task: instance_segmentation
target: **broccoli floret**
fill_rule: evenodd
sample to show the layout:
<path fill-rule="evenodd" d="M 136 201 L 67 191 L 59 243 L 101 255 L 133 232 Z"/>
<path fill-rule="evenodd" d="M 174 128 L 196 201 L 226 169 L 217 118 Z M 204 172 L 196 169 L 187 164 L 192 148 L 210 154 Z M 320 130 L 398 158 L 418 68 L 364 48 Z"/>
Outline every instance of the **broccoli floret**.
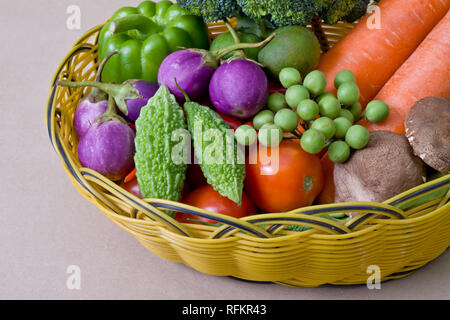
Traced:
<path fill-rule="evenodd" d="M 213 22 L 239 14 L 243 14 L 260 24 L 264 21 L 270 21 L 275 27 L 279 27 L 289 25 L 305 25 L 310 24 L 314 16 L 318 16 L 324 20 L 327 24 L 333 24 L 339 21 L 353 21 L 363 16 L 370 0 L 177 0 L 179 5 L 197 15 L 202 16 L 205 22 Z"/>
<path fill-rule="evenodd" d="M 312 1 L 280 0 L 276 2 L 271 1 L 271 6 L 269 11 L 271 16 L 271 20 L 274 24 L 278 26 L 295 25 L 308 25 L 314 16 L 316 11 L 315 5 Z"/>
<path fill-rule="evenodd" d="M 298 25 L 302 25 L 304 26 L 310 23 L 314 16 L 322 13 L 326 13 L 329 8 L 333 9 L 332 16 L 333 20 L 337 10 L 341 10 L 340 6 L 334 8 L 335 0 L 305 0 L 301 1 L 297 0 L 237 0 L 238 5 L 240 6 L 244 14 L 253 19 L 264 18 L 268 18 L 275 26 Z M 350 2 L 357 1 L 359 0 L 340 0 L 336 2 Z M 349 14 L 353 7 L 352 5 L 344 14 Z"/>
<path fill-rule="evenodd" d="M 328 24 L 334 24 L 338 22 L 338 21 L 342 21 L 344 17 L 348 16 L 352 11 L 355 6 L 355 4 L 358 0 L 330 0 L 327 2 L 331 3 L 318 15 Z"/>
<path fill-rule="evenodd" d="M 259 19 L 264 18 L 270 20 L 274 25 L 279 26 L 298 24 L 306 25 L 311 20 L 314 13 L 314 6 L 311 6 L 310 1 L 286 0 L 279 0 L 275 1 L 271 0 L 237 0 L 237 2 L 244 14 L 253 19 Z"/>
<path fill-rule="evenodd" d="M 232 16 L 235 12 L 239 10 L 236 0 L 178 0 L 177 3 L 179 6 L 188 10 L 194 14 L 203 17 L 205 22 L 215 22 Z"/>
<path fill-rule="evenodd" d="M 265 18 L 268 14 L 267 8 L 268 6 L 272 1 L 268 0 L 236 0 L 236 1 L 240 8 L 243 13 L 250 18 L 254 19 L 258 19 Z"/>
<path fill-rule="evenodd" d="M 359 19 L 364 16 L 367 12 L 367 8 L 370 2 L 370 0 L 356 0 L 356 3 L 351 13 L 343 19 L 345 21 L 350 23 L 355 21 Z"/>

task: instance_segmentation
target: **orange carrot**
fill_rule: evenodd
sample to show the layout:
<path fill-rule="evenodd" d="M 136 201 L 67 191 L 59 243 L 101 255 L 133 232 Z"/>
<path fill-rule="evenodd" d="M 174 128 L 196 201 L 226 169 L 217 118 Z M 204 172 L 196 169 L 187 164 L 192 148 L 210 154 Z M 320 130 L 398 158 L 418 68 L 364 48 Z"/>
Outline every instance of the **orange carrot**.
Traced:
<path fill-rule="evenodd" d="M 124 183 L 127 183 L 135 179 L 136 179 L 136 173 L 137 171 L 135 167 L 125 178 L 124 181 Z"/>
<path fill-rule="evenodd" d="M 364 106 L 372 99 L 395 72 L 413 52 L 426 36 L 448 11 L 450 7 L 450 0 L 382 0 L 378 5 L 379 9 L 365 16 L 357 26 L 345 37 L 336 44 L 332 49 L 322 56 L 318 67 L 327 77 L 328 82 L 327 91 L 335 93 L 334 78 L 340 70 L 350 70 L 355 74 L 361 93 L 360 103 Z M 379 12 L 380 29 L 373 28 L 375 19 Z"/>
<path fill-rule="evenodd" d="M 416 50 L 388 81 L 375 98 L 383 101 L 388 104 L 391 110 L 390 114 L 386 121 L 377 125 L 369 123 L 365 126 L 371 131 L 380 130 L 388 130 L 401 134 L 405 133 L 404 123 L 408 111 L 417 100 L 430 96 L 437 96 L 450 98 L 450 10 L 446 15 L 434 28 Z"/>

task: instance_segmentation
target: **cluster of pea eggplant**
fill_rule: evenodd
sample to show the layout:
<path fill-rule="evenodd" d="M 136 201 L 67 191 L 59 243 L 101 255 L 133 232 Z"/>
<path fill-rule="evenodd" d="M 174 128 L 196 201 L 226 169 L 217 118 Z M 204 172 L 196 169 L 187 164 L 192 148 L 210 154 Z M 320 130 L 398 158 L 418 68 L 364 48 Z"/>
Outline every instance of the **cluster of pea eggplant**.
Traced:
<path fill-rule="evenodd" d="M 360 92 L 354 74 L 348 70 L 343 70 L 337 74 L 334 80 L 334 84 L 337 90 L 337 95 L 325 91 L 327 80 L 324 74 L 320 70 L 315 70 L 307 74 L 303 80 L 299 70 L 290 67 L 282 69 L 279 75 L 279 81 L 286 90 L 284 94 L 280 92 L 274 93 L 269 96 L 266 109 L 259 112 L 253 119 L 253 127 L 249 125 L 243 125 L 236 130 L 236 138 L 239 144 L 250 145 L 257 141 L 262 145 L 270 147 L 276 147 L 285 139 L 300 139 L 300 143 L 304 151 L 313 154 L 317 154 L 328 148 L 329 159 L 335 162 L 344 162 L 348 160 L 352 149 L 358 150 L 364 148 L 368 143 L 370 135 L 367 129 L 357 123 L 364 118 L 374 123 L 379 123 L 385 120 L 389 114 L 389 108 L 385 102 L 374 100 L 368 104 L 363 115 L 361 105 L 358 101 L 360 97 Z"/>

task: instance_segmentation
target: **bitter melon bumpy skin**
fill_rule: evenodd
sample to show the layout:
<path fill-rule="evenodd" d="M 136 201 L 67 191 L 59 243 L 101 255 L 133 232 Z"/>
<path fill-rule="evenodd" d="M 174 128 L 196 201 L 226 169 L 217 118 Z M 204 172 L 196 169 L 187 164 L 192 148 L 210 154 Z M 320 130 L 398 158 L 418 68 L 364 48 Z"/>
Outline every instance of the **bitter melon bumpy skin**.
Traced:
<path fill-rule="evenodd" d="M 174 133 L 182 131 L 187 129 L 183 111 L 175 99 L 166 86 L 161 86 L 154 96 L 149 100 L 147 105 L 141 109 L 140 115 L 136 122 L 136 137 L 135 141 L 136 153 L 134 158 L 137 171 L 137 177 L 141 193 L 144 198 L 162 199 L 176 201 L 180 200 L 186 176 L 187 165 L 185 161 L 178 161 L 172 157 L 173 151 L 180 142 L 176 139 L 172 139 Z"/>
<path fill-rule="evenodd" d="M 234 140 L 234 136 L 230 130 L 230 127 L 218 114 L 208 107 L 200 105 L 194 102 L 186 102 L 184 107 L 187 117 L 188 126 L 193 142 L 195 155 L 200 162 L 199 164 L 208 183 L 211 186 L 222 195 L 240 205 L 242 200 L 243 187 L 245 176 L 245 163 L 243 160 L 243 155 Z"/>

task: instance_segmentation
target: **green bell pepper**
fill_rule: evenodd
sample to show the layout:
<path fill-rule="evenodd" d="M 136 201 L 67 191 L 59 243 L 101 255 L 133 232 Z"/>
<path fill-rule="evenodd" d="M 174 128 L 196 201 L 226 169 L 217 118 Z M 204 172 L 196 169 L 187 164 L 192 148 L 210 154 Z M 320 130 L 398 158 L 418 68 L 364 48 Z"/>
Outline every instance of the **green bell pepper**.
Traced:
<path fill-rule="evenodd" d="M 137 8 L 131 7 L 123 7 L 116 12 L 101 30 L 98 41 L 99 60 L 101 61 L 114 51 L 120 52 L 110 59 L 105 66 L 102 75 L 102 81 L 108 83 L 121 83 L 130 79 L 139 79 L 157 83 L 158 71 L 161 63 L 169 54 L 182 48 L 190 48 L 209 49 L 209 40 L 207 27 L 201 18 L 193 15 L 188 11 L 169 1 L 163 1 L 156 3 L 149 1 L 144 1 Z"/>

